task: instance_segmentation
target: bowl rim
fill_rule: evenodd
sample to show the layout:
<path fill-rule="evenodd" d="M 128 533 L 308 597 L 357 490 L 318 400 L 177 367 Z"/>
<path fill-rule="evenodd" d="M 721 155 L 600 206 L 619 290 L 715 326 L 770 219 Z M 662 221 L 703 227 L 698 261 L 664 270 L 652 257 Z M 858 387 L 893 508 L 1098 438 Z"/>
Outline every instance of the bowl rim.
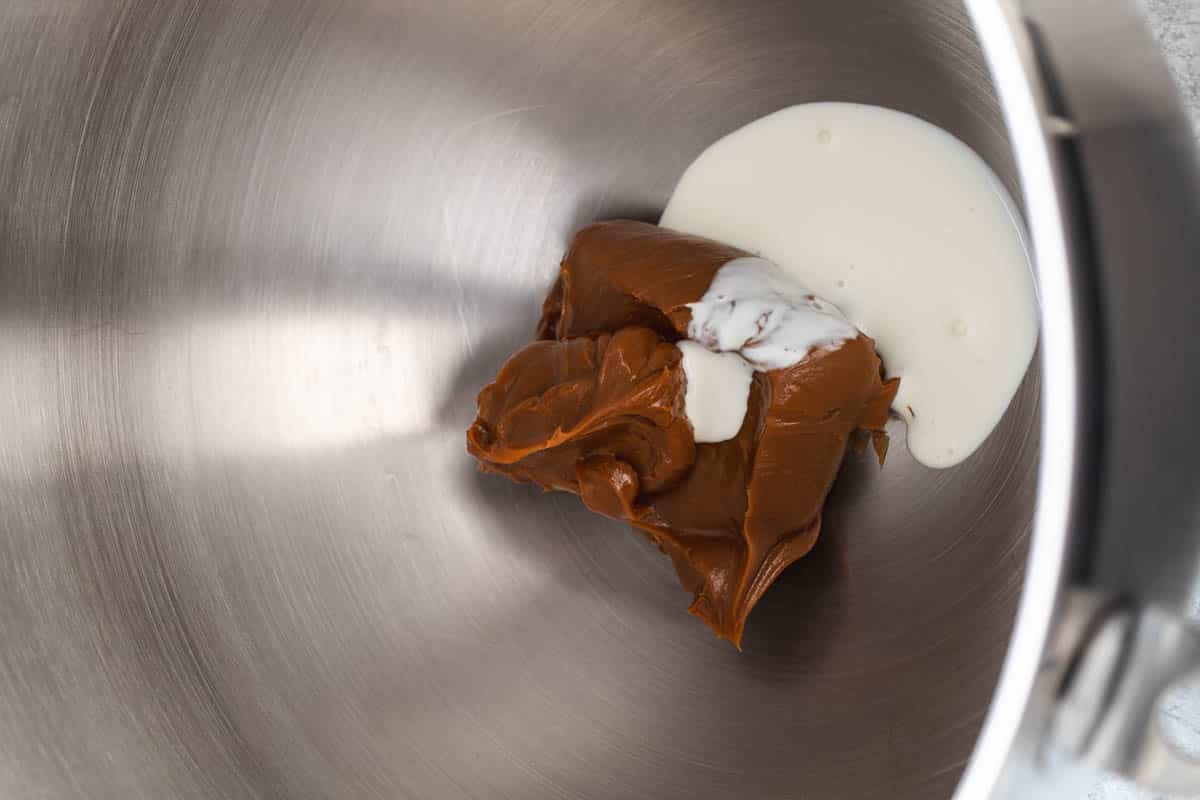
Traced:
<path fill-rule="evenodd" d="M 1034 691 L 1063 592 L 1072 531 L 1080 512 L 1082 436 L 1081 356 L 1077 273 L 1073 269 L 1064 178 L 1051 145 L 1053 134 L 1042 121 L 1053 118 L 1039 78 L 1035 53 L 1019 12 L 1012 4 L 995 0 L 965 0 L 993 80 L 1014 152 L 1030 236 L 1039 297 L 1042 395 L 1040 405 L 1041 438 L 1037 498 L 1025 578 L 1013 633 L 985 722 L 955 795 L 958 800 L 988 797 L 998 787 L 1022 736 L 1029 736 L 1029 720 L 1049 712 Z"/>

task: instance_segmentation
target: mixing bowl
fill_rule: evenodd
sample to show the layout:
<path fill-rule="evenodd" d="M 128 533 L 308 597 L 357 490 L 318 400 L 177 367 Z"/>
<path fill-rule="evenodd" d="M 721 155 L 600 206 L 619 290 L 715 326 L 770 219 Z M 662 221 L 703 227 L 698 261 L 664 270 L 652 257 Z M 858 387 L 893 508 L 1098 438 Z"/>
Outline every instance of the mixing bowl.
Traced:
<path fill-rule="evenodd" d="M 1061 608 L 1085 608 L 1076 642 L 1112 624 L 1126 643 L 1142 606 L 1094 599 L 1145 598 L 1145 582 L 1073 599 L 1055 592 L 1069 573 L 1068 544 L 1100 529 L 1084 500 L 1121 501 L 1141 485 L 1088 449 L 1127 407 L 1092 403 L 1107 329 L 1087 314 L 1099 289 L 1068 270 L 1070 260 L 1109 245 L 1087 224 L 1106 210 L 1073 180 L 1088 154 L 1076 147 L 1082 127 L 1041 92 L 1028 70 L 1053 70 L 1013 8 L 976 2 L 976 29 L 964 8 L 941 0 L 8 0 L 0 10 L 0 792 L 13 798 L 933 798 L 950 796 L 985 723 L 1016 619 L 1039 490 L 1039 452 L 1050 459 L 1037 506 L 1040 559 L 1032 562 L 1023 621 L 968 787 L 988 792 L 1013 762 L 1010 756 Z M 463 442 L 478 389 L 527 340 L 569 236 L 584 222 L 622 216 L 654 221 L 689 161 L 721 135 L 778 108 L 815 100 L 861 101 L 903 110 L 942 126 L 978 151 L 1029 210 L 1047 324 L 1038 361 L 995 435 L 961 468 L 937 472 L 912 461 L 898 422 L 887 466 L 851 455 L 812 555 L 788 571 L 752 615 L 740 655 L 687 615 L 669 563 L 623 525 L 591 515 L 571 496 L 552 496 L 477 473 Z M 1168 341 L 1142 356 L 1154 370 L 1123 402 L 1149 404 L 1142 435 L 1183 419 L 1179 399 L 1162 396 L 1176 338 L 1172 312 L 1196 295 L 1152 278 L 1114 285 L 1126 306 L 1149 309 L 1152 300 L 1165 317 L 1143 331 Z M 1187 517 L 1170 504 L 1195 487 L 1186 469 L 1159 502 L 1167 523 Z M 1195 566 L 1189 543 L 1172 551 L 1171 599 Z M 1145 208 L 1130 213 L 1130 228 L 1164 198 L 1122 189 Z M 1083 753 L 1087 713 L 1059 739 Z"/>

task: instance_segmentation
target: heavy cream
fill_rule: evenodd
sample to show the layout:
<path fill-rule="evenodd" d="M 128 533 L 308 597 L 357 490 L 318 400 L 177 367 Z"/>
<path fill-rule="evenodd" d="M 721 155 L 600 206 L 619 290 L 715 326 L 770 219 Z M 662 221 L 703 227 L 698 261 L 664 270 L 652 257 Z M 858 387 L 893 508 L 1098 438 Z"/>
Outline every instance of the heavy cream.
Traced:
<path fill-rule="evenodd" d="M 686 412 L 698 443 L 715 443 L 734 438 L 740 429 L 746 413 L 753 372 L 786 369 L 802 361 L 816 348 L 832 349 L 860 335 L 835 306 L 816 297 L 772 263 L 762 258 L 739 258 L 721 267 L 701 300 L 688 306 L 692 316 L 688 331 L 689 339 L 679 343 L 687 382 L 685 397 Z"/>
<path fill-rule="evenodd" d="M 1002 417 L 1028 369 L 1037 339 L 1037 301 L 1022 230 L 1009 195 L 981 158 L 949 133 L 912 116 L 879 107 L 844 103 L 815 103 L 785 110 L 747 126 L 713 145 L 686 171 L 662 219 L 662 226 L 720 241 L 767 258 L 800 284 L 845 312 L 844 322 L 874 338 L 888 374 L 903 379 L 893 408 L 908 424 L 908 447 L 916 459 L 930 467 L 948 467 L 965 459 L 980 446 Z M 692 314 L 723 323 L 715 338 L 717 349 L 735 350 L 769 368 L 787 348 L 800 349 L 810 334 L 814 343 L 830 317 L 805 316 L 805 322 L 818 326 L 789 345 L 728 346 L 749 329 L 750 315 L 705 299 Z M 696 340 L 713 339 L 700 321 Z"/>
<path fill-rule="evenodd" d="M 802 361 L 812 349 L 834 347 L 860 334 L 835 306 L 816 297 L 769 261 L 761 258 L 743 258 L 732 261 L 721 268 L 703 298 L 689 306 L 692 316 L 688 337 L 715 352 L 736 352 L 761 371 L 788 368 Z"/>
<path fill-rule="evenodd" d="M 683 355 L 681 364 L 687 380 L 685 395 L 685 412 L 692 426 L 694 440 L 698 443 L 718 443 L 734 438 L 740 430 L 746 414 L 754 367 L 736 353 L 711 351 L 696 342 L 684 340 L 677 345 Z"/>

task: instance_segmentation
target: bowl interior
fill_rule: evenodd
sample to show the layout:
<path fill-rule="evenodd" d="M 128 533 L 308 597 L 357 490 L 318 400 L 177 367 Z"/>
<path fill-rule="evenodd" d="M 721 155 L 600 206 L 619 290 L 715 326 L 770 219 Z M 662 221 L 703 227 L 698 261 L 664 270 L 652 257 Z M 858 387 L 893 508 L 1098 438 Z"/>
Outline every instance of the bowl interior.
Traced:
<path fill-rule="evenodd" d="M 669 564 L 626 527 L 592 516 L 576 501 L 478 474 L 463 447 L 476 392 L 532 333 L 538 307 L 572 231 L 587 221 L 620 216 L 655 220 L 685 166 L 711 141 L 751 120 L 794 103 L 828 99 L 878 103 L 922 116 L 966 140 L 1015 190 L 1012 158 L 976 43 L 962 10 L 943 2 L 745 0 L 401 0 L 202 2 L 187 0 L 49 0 L 0 12 L 0 249 L 9 256 L 0 272 L 0 409 L 11 443 L 0 456 L 1 627 L 22 642 L 0 673 L 0 749 L 12 756 L 14 793 L 101 797 L 294 796 L 464 798 L 940 797 L 949 794 L 970 752 L 999 671 L 1015 609 L 1035 493 L 1037 378 L 1028 379 L 1000 429 L 966 465 L 932 472 L 908 459 L 899 422 L 887 467 L 851 455 L 816 552 L 787 572 L 752 615 L 740 655 L 691 618 Z"/>

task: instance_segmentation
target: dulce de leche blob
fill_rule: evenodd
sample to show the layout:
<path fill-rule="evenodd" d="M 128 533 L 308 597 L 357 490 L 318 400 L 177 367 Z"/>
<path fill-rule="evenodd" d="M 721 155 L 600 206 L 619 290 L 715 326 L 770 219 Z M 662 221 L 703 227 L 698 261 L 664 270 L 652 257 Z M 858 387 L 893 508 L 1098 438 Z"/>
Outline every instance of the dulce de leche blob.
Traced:
<path fill-rule="evenodd" d="M 873 340 L 853 330 L 829 338 L 835 322 L 816 320 L 825 338 L 800 348 L 794 334 L 778 339 L 794 349 L 794 362 L 782 368 L 753 363 L 740 426 L 724 424 L 732 435 L 719 442 L 699 441 L 687 410 L 688 376 L 679 344 L 695 332 L 692 308 L 703 308 L 710 324 L 715 303 L 729 301 L 708 294 L 723 267 L 749 255 L 741 250 L 642 223 L 621 221 L 591 225 L 577 235 L 544 307 L 537 340 L 513 356 L 479 398 L 479 416 L 467 433 L 468 448 L 484 470 L 547 488 L 575 492 L 591 510 L 632 523 L 672 558 L 682 586 L 695 596 L 690 611 L 739 647 L 748 613 L 781 571 L 812 549 L 821 528 L 822 509 L 856 430 L 873 433 L 878 445 L 899 381 L 884 381 Z M 763 320 L 763 331 L 775 330 L 801 307 L 775 301 L 792 295 L 757 291 L 752 299 L 781 316 Z M 752 334 L 728 345 L 730 352 L 765 352 Z M 796 301 L 831 315 L 809 294 Z M 707 326 L 710 340 L 724 337 Z"/>

